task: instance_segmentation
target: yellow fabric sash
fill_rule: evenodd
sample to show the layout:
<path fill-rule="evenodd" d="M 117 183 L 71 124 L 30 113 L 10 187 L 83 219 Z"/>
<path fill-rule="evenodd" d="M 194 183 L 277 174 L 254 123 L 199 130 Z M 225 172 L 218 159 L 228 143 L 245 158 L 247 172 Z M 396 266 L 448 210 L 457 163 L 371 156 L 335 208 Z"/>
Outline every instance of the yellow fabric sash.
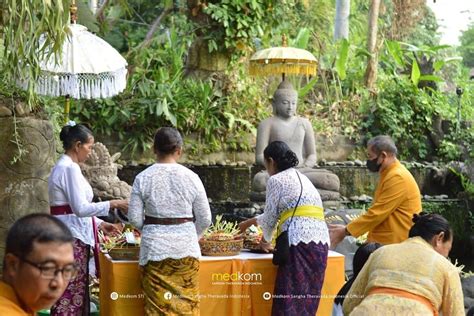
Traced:
<path fill-rule="evenodd" d="M 324 214 L 324 210 L 321 206 L 307 205 L 302 205 L 297 207 L 294 216 L 315 218 L 321 220 L 325 220 Z M 280 236 L 281 227 L 285 221 L 291 218 L 293 214 L 294 208 L 284 210 L 282 213 L 281 213 L 277 230 L 277 236 Z"/>

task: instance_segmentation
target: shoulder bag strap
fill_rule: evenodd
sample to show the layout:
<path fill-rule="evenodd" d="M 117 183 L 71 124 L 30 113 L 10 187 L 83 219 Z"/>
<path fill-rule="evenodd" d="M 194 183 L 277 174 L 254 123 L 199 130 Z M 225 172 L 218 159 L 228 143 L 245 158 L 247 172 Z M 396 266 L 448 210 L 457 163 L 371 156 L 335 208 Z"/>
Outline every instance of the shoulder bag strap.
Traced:
<path fill-rule="evenodd" d="M 288 232 L 290 227 L 290 226 L 292 222 L 294 215 L 298 206 L 302 195 L 303 189 L 303 187 L 301 179 L 298 173 L 299 172 L 295 170 L 296 173 L 298 177 L 300 183 L 301 189 L 300 194 L 295 207 L 291 218 L 288 226 Z"/>

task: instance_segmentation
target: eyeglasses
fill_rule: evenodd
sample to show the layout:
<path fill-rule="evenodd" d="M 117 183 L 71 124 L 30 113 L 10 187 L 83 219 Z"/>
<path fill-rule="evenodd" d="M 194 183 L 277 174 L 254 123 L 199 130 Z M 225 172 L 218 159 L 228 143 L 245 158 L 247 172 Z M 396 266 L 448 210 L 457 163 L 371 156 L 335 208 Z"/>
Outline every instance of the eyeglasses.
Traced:
<path fill-rule="evenodd" d="M 51 280 L 55 278 L 58 273 L 61 272 L 63 278 L 68 281 L 76 277 L 78 271 L 78 267 L 74 264 L 69 264 L 65 266 L 61 270 L 53 266 L 44 266 L 44 265 L 32 262 L 24 258 L 19 257 L 20 260 L 40 270 L 40 274 L 42 278 Z"/>

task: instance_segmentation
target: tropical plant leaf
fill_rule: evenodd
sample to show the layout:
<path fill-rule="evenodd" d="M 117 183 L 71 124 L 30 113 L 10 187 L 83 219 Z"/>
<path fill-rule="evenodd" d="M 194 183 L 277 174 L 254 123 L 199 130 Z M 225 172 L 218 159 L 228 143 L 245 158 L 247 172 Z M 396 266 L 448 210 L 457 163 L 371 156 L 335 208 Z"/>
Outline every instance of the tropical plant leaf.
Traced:
<path fill-rule="evenodd" d="M 335 65 L 335 67 L 340 79 L 343 80 L 346 78 L 346 67 L 348 57 L 349 49 L 349 43 L 347 39 L 342 39 L 340 42 L 340 48 L 339 46 L 338 56 Z"/>
<path fill-rule="evenodd" d="M 317 76 L 313 78 L 305 85 L 305 86 L 298 90 L 298 97 L 300 98 L 304 98 L 313 88 L 317 82 L 318 81 L 318 77 Z"/>
<path fill-rule="evenodd" d="M 420 70 L 418 64 L 416 60 L 413 60 L 412 67 L 411 75 L 411 79 L 414 85 L 417 86 L 420 79 L 420 74 L 421 76 Z"/>
<path fill-rule="evenodd" d="M 232 113 L 228 112 L 224 112 L 223 114 L 228 120 L 228 127 L 231 131 L 233 129 L 235 122 L 235 117 Z"/>
<path fill-rule="evenodd" d="M 438 82 L 442 82 L 444 81 L 441 77 L 434 75 L 422 75 L 419 77 L 419 81 L 429 81 Z"/>
<path fill-rule="evenodd" d="M 309 41 L 311 34 L 309 29 L 307 28 L 301 28 L 298 33 L 297 37 L 293 41 L 291 46 L 302 49 L 306 49 L 308 46 Z"/>
<path fill-rule="evenodd" d="M 440 70 L 441 70 L 441 68 L 447 63 L 443 60 L 438 60 L 434 62 L 433 67 L 434 71 L 436 72 Z"/>
<path fill-rule="evenodd" d="M 386 42 L 386 46 L 389 53 L 398 66 L 402 68 L 403 66 L 404 68 L 405 64 L 403 60 L 403 53 L 401 47 L 399 43 L 395 41 L 391 41 L 387 40 Z"/>
<path fill-rule="evenodd" d="M 77 1 L 78 13 L 78 18 L 77 22 L 82 25 L 86 27 L 91 32 L 95 33 L 99 32 L 99 27 L 98 22 L 96 18 L 93 14 L 89 7 L 88 2 L 89 1 L 83 0 L 79 0 L 81 1 Z"/>

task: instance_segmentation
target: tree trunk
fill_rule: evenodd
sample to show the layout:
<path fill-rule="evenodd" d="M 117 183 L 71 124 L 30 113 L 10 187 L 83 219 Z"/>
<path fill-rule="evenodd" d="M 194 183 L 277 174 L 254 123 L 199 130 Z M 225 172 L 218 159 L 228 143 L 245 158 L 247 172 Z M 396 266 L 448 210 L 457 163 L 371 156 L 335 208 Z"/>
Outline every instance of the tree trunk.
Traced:
<path fill-rule="evenodd" d="M 212 77 L 212 76 L 217 73 L 223 76 L 230 62 L 230 53 L 226 51 L 214 51 L 210 54 L 207 40 L 205 39 L 206 35 L 202 32 L 201 27 L 197 27 L 195 32 L 196 38 L 189 48 L 185 69 L 185 77 L 191 77 L 205 79 Z M 206 26 L 212 23 L 211 19 L 203 10 L 203 3 L 199 0 L 187 0 L 187 17 L 198 26 Z"/>
<path fill-rule="evenodd" d="M 216 73 L 224 74 L 230 62 L 230 58 L 228 54 L 221 52 L 215 52 L 209 53 L 207 41 L 202 38 L 196 38 L 188 50 L 188 54 L 185 67 L 185 76 L 190 77 L 204 79 L 210 78 Z"/>
<path fill-rule="evenodd" d="M 379 13 L 380 6 L 381 0 L 372 0 L 369 13 L 369 20 L 367 49 L 371 55 L 368 60 L 365 76 L 365 84 L 368 89 L 373 89 L 377 76 L 377 63 L 378 59 L 377 52 L 378 54 L 377 45 L 377 35 L 378 25 L 377 25 Z"/>
<path fill-rule="evenodd" d="M 156 31 L 160 25 L 162 20 L 168 15 L 172 12 L 173 8 L 172 7 L 170 8 L 165 8 L 160 15 L 156 18 L 152 24 L 152 25 L 148 31 L 144 40 L 140 45 L 140 48 L 144 48 L 148 46 L 151 42 Z"/>
<path fill-rule="evenodd" d="M 336 41 L 343 38 L 348 39 L 349 35 L 349 24 L 350 4 L 350 0 L 336 0 L 336 9 L 334 29 L 334 40 Z"/>

